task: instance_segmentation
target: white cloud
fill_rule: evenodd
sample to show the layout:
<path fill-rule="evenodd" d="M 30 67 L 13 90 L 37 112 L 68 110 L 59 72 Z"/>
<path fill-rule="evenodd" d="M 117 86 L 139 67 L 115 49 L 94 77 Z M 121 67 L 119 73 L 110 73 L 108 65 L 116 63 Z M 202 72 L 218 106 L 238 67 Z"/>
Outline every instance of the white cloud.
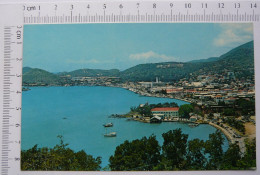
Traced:
<path fill-rule="evenodd" d="M 163 54 L 159 54 L 152 51 L 147 52 L 134 54 L 132 54 L 128 57 L 132 60 L 150 62 L 155 62 L 170 61 L 174 61 L 178 60 L 176 58 L 172 56 L 168 56 Z"/>
<path fill-rule="evenodd" d="M 213 44 L 217 46 L 226 46 L 236 44 L 242 44 L 249 41 L 253 40 L 253 25 L 251 24 L 215 24 L 218 25 L 222 30 L 222 32 L 214 39 Z"/>

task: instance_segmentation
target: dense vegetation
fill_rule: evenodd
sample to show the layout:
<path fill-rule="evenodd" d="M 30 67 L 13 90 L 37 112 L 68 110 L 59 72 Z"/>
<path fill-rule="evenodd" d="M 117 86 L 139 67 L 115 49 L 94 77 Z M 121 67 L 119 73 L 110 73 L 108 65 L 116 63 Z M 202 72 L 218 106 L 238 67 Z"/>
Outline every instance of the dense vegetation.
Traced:
<path fill-rule="evenodd" d="M 225 153 L 222 148 L 224 140 L 220 131 L 218 130 L 214 133 L 209 135 L 209 139 L 205 141 L 198 139 L 188 140 L 188 135 L 181 132 L 181 129 L 175 129 L 162 134 L 164 141 L 161 147 L 155 136 L 151 135 L 149 138 L 145 137 L 131 141 L 127 140 L 116 148 L 114 155 L 111 156 L 109 160 L 109 167 L 105 170 L 120 171 L 143 171 L 182 170 L 244 170 L 251 169 L 256 167 L 256 144 L 255 139 L 251 141 L 246 140 L 246 151 L 244 155 L 242 155 L 237 144 L 231 144 Z M 94 171 L 101 170 L 101 157 L 94 158 L 93 156 L 87 154 L 83 151 L 75 152 L 68 147 L 68 144 L 63 143 L 62 136 L 58 136 L 60 139 L 60 144 L 58 144 L 53 148 L 40 148 L 36 145 L 28 150 L 22 150 L 21 155 L 21 170 L 37 170 L 74 171 Z"/>
<path fill-rule="evenodd" d="M 151 104 L 147 104 L 147 103 L 142 106 L 133 107 L 129 108 L 131 109 L 131 113 L 135 114 L 135 113 L 145 117 L 151 117 L 152 115 L 151 109 L 159 107 L 178 107 L 178 104 L 174 102 L 169 103 L 167 102 L 165 103 Z"/>
<path fill-rule="evenodd" d="M 241 115 L 255 115 L 255 100 L 247 100 L 243 99 L 239 99 L 235 101 L 234 104 L 234 109 L 235 107 L 237 111 L 240 111 Z"/>
<path fill-rule="evenodd" d="M 217 58 L 216 57 L 205 60 L 189 62 L 172 62 L 156 63 L 140 64 L 130 68 L 123 71 L 120 71 L 116 69 L 107 70 L 93 69 L 81 69 L 70 72 L 64 72 L 56 74 L 51 73 L 40 69 L 33 69 L 27 67 L 23 68 L 23 84 L 26 85 L 26 83 L 40 83 L 61 85 L 64 83 L 65 79 L 60 78 L 60 76 L 81 77 L 90 77 L 113 76 L 120 77 L 122 82 L 129 81 L 135 82 L 142 81 L 155 81 L 156 77 L 160 78 L 160 80 L 165 82 L 178 81 L 183 78 L 189 78 L 192 76 L 201 75 L 220 74 L 225 73 L 228 71 L 235 72 L 236 78 L 241 79 L 253 78 L 254 72 L 254 54 L 253 41 L 252 41 L 233 49 L 225 54 Z"/>
<path fill-rule="evenodd" d="M 31 83 L 36 83 L 38 85 L 43 85 L 56 84 L 60 84 L 61 80 L 62 81 L 59 76 L 41 69 L 36 68 L 32 68 L 27 67 L 23 68 L 23 85 L 27 85 L 28 83 L 33 84 Z"/>
<path fill-rule="evenodd" d="M 235 117 L 228 117 L 225 119 L 223 119 L 223 122 L 226 123 L 232 127 L 236 128 L 236 129 L 244 134 L 245 134 L 245 128 L 244 124 L 240 121 L 236 120 Z"/>
<path fill-rule="evenodd" d="M 162 135 L 164 140 L 162 147 L 153 135 L 148 138 L 144 137 L 140 140 L 126 141 L 117 147 L 114 154 L 109 159 L 111 170 L 115 171 L 132 170 L 139 170 L 137 171 L 146 170 L 192 170 L 244 170 L 256 167 L 256 145 L 255 140 L 246 142 L 246 151 L 245 155 L 241 155 L 240 150 L 237 144 L 231 144 L 227 151 L 225 153 L 222 148 L 224 140 L 220 131 L 217 130 L 215 133 L 209 135 L 209 140 L 205 141 L 198 139 L 188 141 L 188 135 L 181 132 L 181 129 L 177 129 L 166 132 Z"/>
<path fill-rule="evenodd" d="M 185 105 L 181 105 L 178 112 L 179 112 L 180 117 L 187 118 L 189 118 L 191 116 L 188 114 L 194 111 L 194 108 L 192 104 L 183 104 Z"/>
<path fill-rule="evenodd" d="M 94 158 L 93 156 L 87 154 L 82 150 L 78 152 L 75 152 L 66 146 L 68 146 L 68 144 L 64 144 L 63 139 L 62 141 L 62 136 L 58 136 L 60 139 L 60 144 L 58 144 L 53 148 L 48 148 L 46 147 L 40 148 L 36 145 L 32 148 L 28 150 L 22 150 L 21 153 L 21 169 L 24 170 L 44 170 L 48 171 L 52 170 L 67 171 L 93 171 L 100 170 L 101 168 L 100 163 L 101 165 L 101 157 Z"/>
<path fill-rule="evenodd" d="M 114 76 L 118 77 L 120 72 L 118 69 L 105 70 L 97 69 L 77 69 L 79 70 L 75 70 L 70 72 L 64 72 L 57 74 L 60 75 L 69 75 L 73 77 L 86 77 L 84 76 L 93 77 L 110 76 L 112 77 Z"/>

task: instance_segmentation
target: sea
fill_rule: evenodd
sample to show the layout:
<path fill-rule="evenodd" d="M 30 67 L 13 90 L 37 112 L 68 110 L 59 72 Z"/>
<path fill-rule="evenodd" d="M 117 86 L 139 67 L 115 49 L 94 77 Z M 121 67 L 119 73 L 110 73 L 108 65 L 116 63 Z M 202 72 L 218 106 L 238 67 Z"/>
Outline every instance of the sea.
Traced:
<path fill-rule="evenodd" d="M 197 138 L 204 140 L 209 139 L 209 134 L 213 133 L 217 130 L 210 125 L 204 124 L 191 128 L 187 123 L 171 122 L 164 122 L 160 124 L 151 124 L 134 121 L 130 121 L 125 118 L 111 118 L 110 115 L 115 114 L 124 114 L 130 111 L 130 108 L 146 103 L 153 104 L 169 102 L 174 102 L 179 105 L 187 104 L 187 102 L 175 99 L 140 96 L 140 95 L 126 89 L 114 87 L 90 86 L 74 86 L 70 87 L 30 87 L 30 91 L 23 91 L 22 96 L 22 115 L 21 150 L 28 150 L 38 143 L 38 147 L 54 147 L 59 141 L 58 135 L 62 135 L 64 142 L 69 144 L 68 147 L 75 151 L 83 150 L 87 153 L 95 157 L 102 156 L 102 167 L 106 167 L 109 163 L 109 158 L 114 152 L 117 146 L 121 144 L 126 140 L 133 141 L 131 140 L 140 139 L 145 136 L 148 137 L 154 134 L 161 145 L 163 144 L 162 134 L 174 129 L 181 128 L 182 132 L 189 135 L 188 139 L 191 140 Z M 117 137 L 104 137 L 104 133 L 117 132 Z M 228 141 L 224 135 L 223 136 L 225 139 L 223 149 L 227 151 L 228 145 Z M 102 125 L 110 122 L 114 123 L 113 127 L 106 128 Z"/>

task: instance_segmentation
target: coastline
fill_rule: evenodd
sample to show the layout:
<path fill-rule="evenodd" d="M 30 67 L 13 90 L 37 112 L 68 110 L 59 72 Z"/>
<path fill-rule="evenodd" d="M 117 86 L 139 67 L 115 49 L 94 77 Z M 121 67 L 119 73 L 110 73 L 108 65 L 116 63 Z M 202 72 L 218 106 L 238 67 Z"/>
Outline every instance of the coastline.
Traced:
<path fill-rule="evenodd" d="M 159 98 L 166 98 L 180 100 L 186 102 L 191 103 L 191 102 L 185 99 L 178 98 L 174 98 L 163 94 L 153 94 L 145 92 L 144 92 L 137 90 L 126 87 L 118 86 L 103 86 L 106 87 L 112 87 L 125 89 L 129 91 L 133 92 L 142 96 L 152 97 Z M 206 123 L 218 129 L 226 136 L 229 141 L 229 142 L 233 143 L 235 142 L 231 134 L 229 133 L 223 128 L 211 122 L 208 122 Z M 134 119 L 134 121 L 144 122 L 145 123 L 150 123 L 145 120 L 135 119 Z M 162 121 L 165 122 L 184 122 L 182 121 Z M 69 86 L 61 86 L 64 87 L 71 87 Z M 46 86 L 49 87 L 51 86 Z"/>
<path fill-rule="evenodd" d="M 235 141 L 230 133 L 223 128 L 211 122 L 208 123 L 208 124 L 216 128 L 217 129 L 219 129 L 226 137 L 229 141 L 231 143 L 235 143 Z"/>

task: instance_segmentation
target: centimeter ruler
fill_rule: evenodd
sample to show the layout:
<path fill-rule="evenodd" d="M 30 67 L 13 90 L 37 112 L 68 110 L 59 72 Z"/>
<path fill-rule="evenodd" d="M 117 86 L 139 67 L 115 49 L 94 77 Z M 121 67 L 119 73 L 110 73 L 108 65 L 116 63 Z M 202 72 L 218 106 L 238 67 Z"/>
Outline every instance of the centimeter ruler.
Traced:
<path fill-rule="evenodd" d="M 21 102 L 22 86 L 22 63 L 23 57 L 22 53 L 23 43 L 23 29 L 24 25 L 51 24 L 61 24 L 102 23 L 171 23 L 173 22 L 186 23 L 190 22 L 203 23 L 209 22 L 214 23 L 228 22 L 232 23 L 254 23 L 254 40 L 259 42 L 260 36 L 260 29 L 259 25 L 260 17 L 260 2 L 256 1 L 199 1 L 176 1 L 96 1 L 56 3 L 32 3 L 20 4 L 0 5 L 0 39 L 1 37 L 0 46 L 1 53 L 0 68 L 0 112 L 1 118 L 0 124 L 1 128 L 0 132 L 1 146 L 0 144 L 1 154 L 1 175 L 36 174 L 48 174 L 45 172 L 20 172 L 21 128 L 21 112 L 22 106 Z M 72 173 L 60 172 L 58 173 L 52 172 L 52 174 L 72 174 Z M 259 57 L 259 49 L 255 49 L 255 54 Z M 81 172 L 72 172 L 75 174 L 86 174 Z"/>
<path fill-rule="evenodd" d="M 139 22 L 143 23 L 152 22 L 255 22 L 260 20 L 260 14 L 259 10 L 260 6 L 260 2 L 252 1 L 248 1 L 238 2 L 234 1 L 222 2 L 217 1 L 215 2 L 206 2 L 162 1 L 125 1 L 101 2 L 89 1 L 91 2 L 79 3 L 66 3 L 58 4 L 60 3 L 42 4 L 28 4 L 23 6 L 24 16 L 24 24 L 53 24 L 62 23 L 112 23 Z"/>

